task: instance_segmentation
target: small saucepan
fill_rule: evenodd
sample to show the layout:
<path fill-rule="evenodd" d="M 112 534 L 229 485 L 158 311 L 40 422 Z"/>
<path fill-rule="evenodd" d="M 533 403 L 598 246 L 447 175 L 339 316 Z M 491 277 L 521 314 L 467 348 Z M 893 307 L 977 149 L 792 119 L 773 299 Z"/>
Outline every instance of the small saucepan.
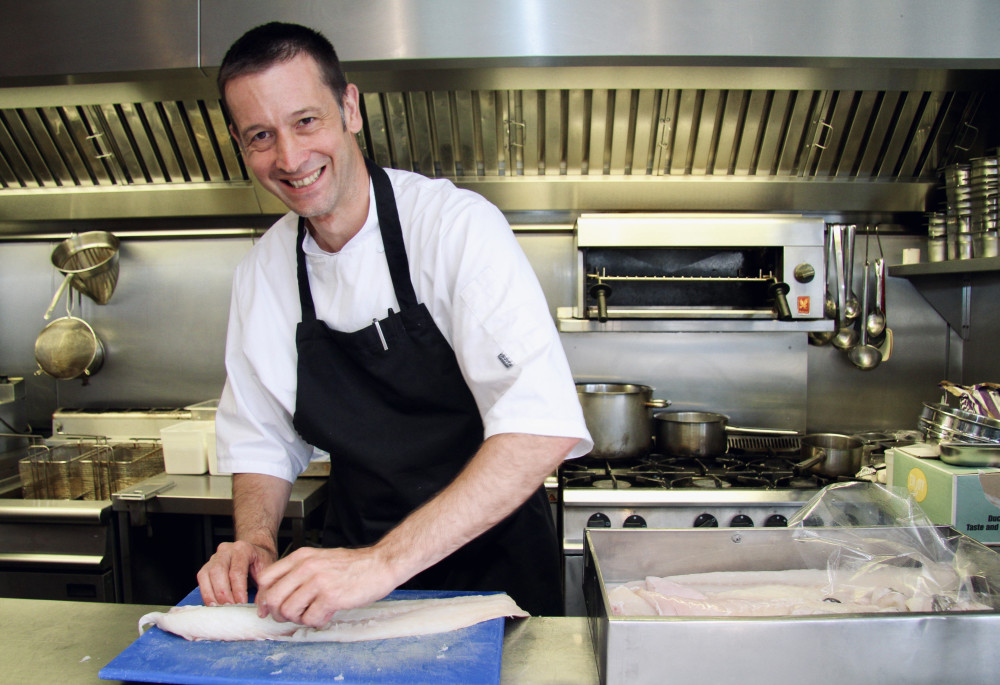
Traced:
<path fill-rule="evenodd" d="M 728 425 L 729 416 L 719 413 L 696 411 L 669 411 L 655 414 L 655 437 L 658 450 L 665 454 L 683 457 L 715 457 L 726 453 L 728 445 L 728 432 L 772 435 L 799 435 L 795 430 L 738 427 Z"/>
<path fill-rule="evenodd" d="M 830 477 L 855 476 L 860 469 L 864 451 L 864 441 L 858 437 L 829 433 L 805 435 L 801 440 L 801 455 L 804 460 L 797 464 L 797 468 Z"/>

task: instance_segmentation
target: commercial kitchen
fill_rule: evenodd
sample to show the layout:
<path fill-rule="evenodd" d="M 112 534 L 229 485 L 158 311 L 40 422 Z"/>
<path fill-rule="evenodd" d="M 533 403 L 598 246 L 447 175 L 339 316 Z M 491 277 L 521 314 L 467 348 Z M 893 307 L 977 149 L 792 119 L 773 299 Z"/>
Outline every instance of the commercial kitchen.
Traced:
<path fill-rule="evenodd" d="M 380 165 L 445 178 L 485 196 L 503 211 L 542 285 L 595 440 L 595 453 L 566 464 L 545 482 L 563 546 L 566 616 L 507 620 L 493 662 L 503 683 L 768 682 L 802 677 L 811 682 L 996 682 L 1000 576 L 1000 470 L 993 465 L 1000 423 L 968 408 L 976 386 L 1000 381 L 997 248 L 1000 130 L 1000 6 L 992 0 L 795 1 L 569 0 L 339 2 L 204 0 L 80 3 L 39 0 L 4 9 L 0 30 L 0 632 L 0 682 L 94 683 L 131 679 L 197 682 L 156 670 L 98 674 L 136 640 L 139 616 L 181 603 L 196 586 L 195 574 L 219 543 L 232 537 L 230 477 L 210 464 L 213 409 L 226 379 L 223 359 L 232 275 L 236 265 L 285 209 L 254 180 L 230 137 L 214 79 L 225 50 L 245 30 L 273 19 L 301 23 L 326 33 L 362 94 L 364 126 L 357 143 Z M 805 617 L 614 619 L 604 584 L 685 572 L 795 569 L 793 537 L 812 530 L 859 531 L 880 544 L 906 525 L 863 508 L 847 529 L 835 514 L 795 527 L 804 505 L 836 483 L 915 493 L 941 540 L 970 552 L 993 607 L 987 611 Z M 295 484 L 280 536 L 287 550 L 317 541 L 330 463 L 319 458 Z M 71 320 L 100 349 L 69 373 L 38 350 L 48 325 Z M 202 465 L 158 468 L 166 441 L 196 435 L 204 448 Z M 684 415 L 722 444 L 666 446 Z M 969 442 L 984 461 L 950 462 L 939 443 Z M 818 465 L 803 466 L 809 437 L 828 434 L 849 442 L 824 443 Z M 333 668 L 300 680 L 269 673 L 274 682 L 319 682 L 345 675 Z M 82 269 L 65 261 L 73 250 L 104 250 Z M 829 452 L 852 456 L 849 468 L 832 468 Z"/>

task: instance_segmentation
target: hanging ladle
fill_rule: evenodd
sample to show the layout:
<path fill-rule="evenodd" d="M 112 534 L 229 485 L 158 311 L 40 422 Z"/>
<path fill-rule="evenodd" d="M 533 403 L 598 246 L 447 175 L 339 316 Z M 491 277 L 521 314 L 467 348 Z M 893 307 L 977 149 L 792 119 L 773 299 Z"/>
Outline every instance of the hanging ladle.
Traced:
<path fill-rule="evenodd" d="M 878 258 L 874 263 L 874 277 L 876 289 L 872 310 L 868 315 L 865 321 L 866 330 L 871 339 L 880 341 L 885 332 L 886 324 L 886 320 L 883 309 L 885 283 L 884 282 L 884 260 Z"/>
<path fill-rule="evenodd" d="M 846 305 L 850 284 L 846 277 L 839 283 L 838 296 L 838 309 L 840 316 L 837 330 L 832 342 L 835 347 L 842 350 L 849 350 L 857 344 L 858 338 L 858 333 L 854 326 L 854 322 L 848 319 Z M 845 254 L 845 242 L 850 226 L 834 226 L 833 238 L 836 263 L 835 267 L 842 273 L 846 275 L 847 271 L 846 265 L 851 256 Z"/>
<path fill-rule="evenodd" d="M 854 365 L 863 370 L 869 370 L 878 366 L 883 359 L 880 350 L 869 343 L 867 327 L 862 326 L 861 342 L 850 349 L 847 356 Z M 866 257 L 864 267 L 862 303 L 862 321 L 866 321 L 868 317 L 869 287 L 869 273 L 870 263 L 868 259 L 866 249 Z"/>

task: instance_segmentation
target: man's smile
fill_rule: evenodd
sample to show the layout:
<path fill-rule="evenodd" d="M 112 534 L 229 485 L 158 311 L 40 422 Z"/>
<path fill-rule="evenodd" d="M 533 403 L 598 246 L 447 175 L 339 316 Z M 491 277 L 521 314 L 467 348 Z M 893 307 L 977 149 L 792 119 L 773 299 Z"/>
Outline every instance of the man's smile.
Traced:
<path fill-rule="evenodd" d="M 311 185 L 317 181 L 321 175 L 325 167 L 321 167 L 315 171 L 315 172 L 304 178 L 299 180 L 286 180 L 283 182 L 295 188 L 298 189 L 304 188 Z"/>

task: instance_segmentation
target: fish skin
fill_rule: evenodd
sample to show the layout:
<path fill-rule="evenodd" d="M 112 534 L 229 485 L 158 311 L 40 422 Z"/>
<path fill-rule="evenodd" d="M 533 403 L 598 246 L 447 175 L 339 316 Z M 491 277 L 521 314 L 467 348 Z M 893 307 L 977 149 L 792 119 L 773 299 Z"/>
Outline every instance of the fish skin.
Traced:
<path fill-rule="evenodd" d="M 503 616 L 516 617 L 529 617 L 507 594 L 496 594 L 408 600 L 382 600 L 365 607 L 338 611 L 326 626 L 316 628 L 288 622 L 279 622 L 270 617 L 260 618 L 253 604 L 236 604 L 213 606 L 194 605 L 175 607 L 167 612 L 150 612 L 139 619 L 139 633 L 151 624 L 189 640 L 217 640 L 226 641 L 259 640 L 315 642 L 350 642 L 422 635 L 451 631 Z"/>

